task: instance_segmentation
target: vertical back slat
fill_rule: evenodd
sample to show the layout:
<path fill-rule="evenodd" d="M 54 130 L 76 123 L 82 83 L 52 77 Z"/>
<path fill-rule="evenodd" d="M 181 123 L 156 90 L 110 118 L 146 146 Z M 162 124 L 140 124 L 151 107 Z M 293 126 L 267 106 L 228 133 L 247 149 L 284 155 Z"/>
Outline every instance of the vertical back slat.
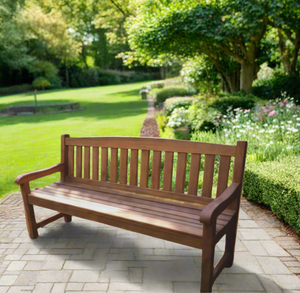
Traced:
<path fill-rule="evenodd" d="M 178 153 L 177 165 L 176 172 L 176 179 L 175 188 L 175 192 L 179 193 L 183 193 L 184 191 L 185 180 L 186 174 L 186 169 L 187 153 Z"/>
<path fill-rule="evenodd" d="M 164 169 L 163 186 L 163 190 L 166 191 L 171 191 L 172 189 L 173 165 L 174 153 L 172 152 L 165 152 L 165 158 Z"/>
<path fill-rule="evenodd" d="M 189 183 L 188 194 L 193 195 L 197 195 L 198 189 L 199 173 L 200 169 L 201 155 L 199 154 L 192 154 L 191 157 L 190 175 L 189 179 Z"/>
<path fill-rule="evenodd" d="M 86 147 L 85 145 L 84 150 L 84 178 L 86 179 L 90 179 L 90 147 Z"/>
<path fill-rule="evenodd" d="M 68 146 L 68 175 L 74 177 L 74 146 Z"/>
<path fill-rule="evenodd" d="M 111 148 L 111 156 L 110 173 L 110 182 L 118 183 L 118 149 L 116 148 Z"/>
<path fill-rule="evenodd" d="M 121 149 L 120 162 L 120 183 L 123 184 L 127 184 L 127 179 L 128 161 L 128 149 Z"/>
<path fill-rule="evenodd" d="M 154 151 L 153 154 L 152 170 L 151 187 L 153 189 L 159 189 L 160 185 L 160 177 L 161 159 L 161 152 L 159 151 Z"/>
<path fill-rule="evenodd" d="M 227 156 L 220 156 L 220 161 L 218 177 L 217 190 L 216 196 L 218 197 L 227 187 L 228 185 L 228 180 L 230 165 L 231 157 Z"/>
<path fill-rule="evenodd" d="M 93 147 L 93 151 L 92 166 L 92 179 L 95 180 L 99 180 L 99 147 Z"/>
<path fill-rule="evenodd" d="M 76 149 L 76 177 L 82 178 L 82 148 L 81 146 L 77 146 Z"/>
<path fill-rule="evenodd" d="M 205 155 L 205 161 L 204 172 L 203 181 L 202 196 L 205 197 L 211 197 L 213 182 L 214 169 L 215 157 L 214 155 Z"/>
<path fill-rule="evenodd" d="M 129 184 L 135 186 L 137 186 L 138 172 L 138 150 L 133 150 L 132 148 L 131 152 L 130 163 L 130 180 Z"/>
<path fill-rule="evenodd" d="M 146 150 L 142 150 L 141 161 L 141 169 L 140 182 L 140 186 L 143 187 L 148 187 L 149 168 L 149 159 L 150 151 Z"/>
<path fill-rule="evenodd" d="M 102 147 L 101 150 L 101 181 L 107 181 L 108 179 L 108 148 L 106 147 Z"/>

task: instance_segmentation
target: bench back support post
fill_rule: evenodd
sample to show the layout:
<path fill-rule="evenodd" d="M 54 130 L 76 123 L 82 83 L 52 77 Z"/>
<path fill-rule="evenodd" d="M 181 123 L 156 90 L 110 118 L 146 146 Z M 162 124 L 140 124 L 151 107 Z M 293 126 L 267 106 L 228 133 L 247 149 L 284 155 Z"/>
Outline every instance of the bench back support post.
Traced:
<path fill-rule="evenodd" d="M 65 171 L 61 172 L 61 181 L 64 181 L 66 176 L 68 175 L 68 146 L 66 144 L 66 138 L 69 138 L 70 136 L 69 134 L 65 134 L 61 136 L 61 163 L 64 163 L 64 170 Z"/>

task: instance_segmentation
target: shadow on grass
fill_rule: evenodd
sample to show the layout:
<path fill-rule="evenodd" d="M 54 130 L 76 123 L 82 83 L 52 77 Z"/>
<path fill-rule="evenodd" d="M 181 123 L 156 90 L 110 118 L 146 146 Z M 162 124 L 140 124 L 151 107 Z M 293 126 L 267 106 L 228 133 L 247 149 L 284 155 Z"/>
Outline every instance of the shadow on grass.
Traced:
<path fill-rule="evenodd" d="M 53 121 L 57 121 L 64 120 L 72 118 L 83 118 L 100 120 L 113 119 L 139 115 L 146 114 L 147 102 L 143 100 L 131 101 L 127 101 L 114 103 L 100 102 L 87 102 L 83 101 L 79 101 L 81 107 L 85 108 L 78 111 L 70 112 L 54 113 L 50 113 L 27 115 L 6 116 L 0 117 L 0 125 L 10 125 L 22 123 L 35 123 Z M 52 104 L 74 102 L 78 102 L 78 100 L 45 100 L 38 103 L 39 105 L 46 104 Z M 13 106 L 20 105 L 20 103 L 18 102 L 10 105 Z M 30 104 L 22 103 L 25 105 L 32 105 Z"/>

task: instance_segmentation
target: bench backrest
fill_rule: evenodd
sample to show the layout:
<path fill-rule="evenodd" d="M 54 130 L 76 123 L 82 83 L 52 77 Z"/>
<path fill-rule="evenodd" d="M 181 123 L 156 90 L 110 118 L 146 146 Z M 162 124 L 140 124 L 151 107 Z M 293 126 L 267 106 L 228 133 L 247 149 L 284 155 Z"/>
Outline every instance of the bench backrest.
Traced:
<path fill-rule="evenodd" d="M 234 159 L 234 164 L 232 182 L 237 183 L 242 183 L 244 171 L 247 142 L 243 141 L 238 141 L 236 146 L 166 139 L 127 137 L 101 137 L 71 138 L 67 135 L 62 135 L 62 160 L 66 167 L 61 179 L 63 180 L 88 184 L 92 182 L 98 181 L 100 185 L 108 187 L 107 183 L 129 186 L 139 188 L 146 188 L 167 193 L 184 194 L 186 178 L 187 158 L 190 157 L 190 168 L 187 194 L 193 196 L 198 195 L 198 187 L 201 157 L 204 162 L 204 170 L 202 192 L 201 197 L 212 198 L 213 179 L 214 177 L 216 156 L 220 156 L 218 174 L 216 194 L 217 198 L 227 187 L 230 165 Z M 164 155 L 164 165 L 161 171 L 161 161 Z M 174 157 L 177 157 L 177 164 L 174 166 Z M 175 187 L 172 188 L 173 177 L 175 181 Z M 163 184 L 160 186 L 161 176 Z"/>

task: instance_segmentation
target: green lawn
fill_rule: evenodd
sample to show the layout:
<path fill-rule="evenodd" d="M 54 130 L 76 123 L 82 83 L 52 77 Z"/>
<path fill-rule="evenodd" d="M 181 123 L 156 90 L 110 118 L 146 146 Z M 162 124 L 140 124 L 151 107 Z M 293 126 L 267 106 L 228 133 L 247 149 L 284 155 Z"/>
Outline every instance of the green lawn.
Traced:
<path fill-rule="evenodd" d="M 80 89 L 49 91 L 38 95 L 38 104 L 46 104 L 70 102 L 80 102 L 84 110 L 69 113 L 43 114 L 20 116 L 0 117 L 0 198 L 10 193 L 20 189 L 14 182 L 16 175 L 48 167 L 60 161 L 60 134 L 69 134 L 73 136 L 138 136 L 144 119 L 146 115 L 147 102 L 140 99 L 139 91 L 141 83 L 114 86 L 108 86 Z M 15 105 L 33 105 L 33 95 L 19 94 L 0 98 L 0 109 Z M 52 175 L 32 182 L 31 189 L 53 182 L 59 175 Z"/>

